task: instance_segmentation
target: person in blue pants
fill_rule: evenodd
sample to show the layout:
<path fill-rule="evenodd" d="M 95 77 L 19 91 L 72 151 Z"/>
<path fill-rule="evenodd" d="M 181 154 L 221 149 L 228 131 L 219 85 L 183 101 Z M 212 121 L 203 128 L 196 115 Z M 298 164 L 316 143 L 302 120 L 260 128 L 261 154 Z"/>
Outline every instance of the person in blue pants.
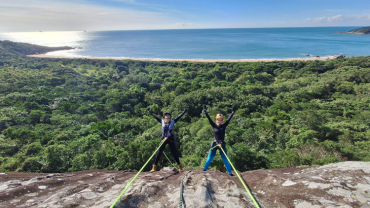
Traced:
<path fill-rule="evenodd" d="M 236 106 L 233 107 L 232 112 L 229 116 L 225 123 L 223 123 L 224 118 L 222 114 L 217 114 L 216 117 L 216 123 L 214 123 L 207 113 L 207 108 L 205 104 L 204 107 L 204 112 L 208 118 L 209 122 L 213 128 L 214 134 L 214 138 L 215 138 L 211 145 L 211 149 L 209 153 L 208 158 L 205 164 L 204 171 L 206 171 L 210 165 L 218 149 L 220 151 L 221 157 L 230 176 L 233 176 L 231 169 L 231 167 L 226 157 L 222 151 L 222 150 L 218 148 L 220 147 L 212 148 L 219 144 L 221 144 L 221 147 L 227 155 L 227 153 L 226 144 L 224 140 L 225 138 L 225 132 L 226 128 L 228 125 L 236 110 Z"/>

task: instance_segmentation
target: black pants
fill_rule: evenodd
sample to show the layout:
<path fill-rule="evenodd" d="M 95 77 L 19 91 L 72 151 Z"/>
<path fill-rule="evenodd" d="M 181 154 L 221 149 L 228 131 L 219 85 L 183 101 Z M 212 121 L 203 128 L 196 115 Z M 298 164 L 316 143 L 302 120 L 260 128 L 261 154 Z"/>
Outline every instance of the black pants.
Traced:
<path fill-rule="evenodd" d="M 157 153 L 154 161 L 154 165 L 157 165 L 162 154 L 166 145 L 168 144 L 171 152 L 176 161 L 179 166 L 180 163 L 178 153 L 178 152 L 175 145 L 175 139 L 173 138 L 168 138 L 160 148 Z"/>

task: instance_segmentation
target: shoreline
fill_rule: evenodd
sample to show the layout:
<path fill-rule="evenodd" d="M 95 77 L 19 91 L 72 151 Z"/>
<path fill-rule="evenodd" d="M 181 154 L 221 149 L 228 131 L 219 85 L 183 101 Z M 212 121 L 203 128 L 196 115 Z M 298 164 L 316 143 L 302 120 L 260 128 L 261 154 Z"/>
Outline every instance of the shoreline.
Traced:
<path fill-rule="evenodd" d="M 284 61 L 312 61 L 319 60 L 323 61 L 335 59 L 336 56 L 332 56 L 328 58 L 313 57 L 311 58 L 297 58 L 275 59 L 245 59 L 233 60 L 223 59 L 207 60 L 185 59 L 160 59 L 138 58 L 131 58 L 99 57 L 76 57 L 56 56 L 41 54 L 37 54 L 39 55 L 27 55 L 27 57 L 42 58 L 50 58 L 71 59 L 85 59 L 116 60 L 125 60 L 146 61 L 153 61 L 158 62 L 162 61 L 169 62 L 206 62 L 204 63 L 210 62 L 208 63 L 217 62 L 263 62 Z"/>

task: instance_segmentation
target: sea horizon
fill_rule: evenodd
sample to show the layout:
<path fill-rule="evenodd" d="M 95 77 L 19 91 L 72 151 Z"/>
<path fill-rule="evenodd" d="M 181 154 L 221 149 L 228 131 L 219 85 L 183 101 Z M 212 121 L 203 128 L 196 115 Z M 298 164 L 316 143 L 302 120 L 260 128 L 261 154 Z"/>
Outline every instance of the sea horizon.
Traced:
<path fill-rule="evenodd" d="M 0 34 L 13 33 L 29 33 L 48 32 L 85 32 L 83 31 L 90 32 L 98 32 L 117 31 L 148 31 L 167 30 L 199 30 L 218 29 L 264 29 L 283 28 L 334 28 L 350 28 L 355 27 L 353 28 L 369 27 L 367 26 L 308 26 L 304 27 L 242 27 L 244 28 L 240 27 L 231 28 L 233 27 L 227 28 L 182 28 L 162 29 L 130 29 L 124 30 L 126 29 L 116 30 L 65 30 L 57 31 L 59 30 L 52 31 L 54 30 L 47 31 L 49 30 L 43 31 L 32 31 L 4 32 L 0 32 Z"/>
<path fill-rule="evenodd" d="M 307 59 L 315 57 L 326 58 L 336 55 L 344 55 L 348 57 L 369 55 L 370 36 L 336 33 L 358 28 L 353 26 L 347 27 L 276 27 L 254 28 L 224 28 L 184 29 L 138 30 L 91 31 L 56 31 L 0 33 L 0 40 L 8 40 L 16 42 L 22 42 L 46 46 L 68 46 L 76 48 L 68 51 L 56 51 L 47 53 L 48 56 L 87 58 L 115 58 L 138 59 L 161 59 L 176 60 L 180 59 L 193 60 L 236 60 L 285 59 Z"/>

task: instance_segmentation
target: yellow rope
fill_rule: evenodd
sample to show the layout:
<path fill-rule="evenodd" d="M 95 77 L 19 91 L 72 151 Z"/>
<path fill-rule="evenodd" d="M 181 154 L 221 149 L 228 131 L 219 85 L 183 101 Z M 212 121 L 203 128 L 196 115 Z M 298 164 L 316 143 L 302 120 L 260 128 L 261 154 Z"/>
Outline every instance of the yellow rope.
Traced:
<path fill-rule="evenodd" d="M 125 188 L 119 196 L 115 201 L 110 207 L 110 208 L 114 208 L 116 204 L 128 189 L 132 184 L 133 182 L 142 171 L 148 163 L 159 149 L 163 144 L 166 140 L 167 139 L 165 139 L 161 141 L 159 146 L 152 155 L 149 159 L 140 170 L 134 177 L 130 182 Z"/>
<path fill-rule="evenodd" d="M 258 203 L 255 199 L 253 195 L 251 193 L 247 186 L 246 186 L 244 182 L 235 168 L 231 162 L 222 148 L 220 144 L 216 145 L 219 146 L 222 151 L 231 165 L 238 177 L 244 187 L 247 191 L 250 197 L 254 203 L 257 208 L 261 208 L 260 207 Z"/>

